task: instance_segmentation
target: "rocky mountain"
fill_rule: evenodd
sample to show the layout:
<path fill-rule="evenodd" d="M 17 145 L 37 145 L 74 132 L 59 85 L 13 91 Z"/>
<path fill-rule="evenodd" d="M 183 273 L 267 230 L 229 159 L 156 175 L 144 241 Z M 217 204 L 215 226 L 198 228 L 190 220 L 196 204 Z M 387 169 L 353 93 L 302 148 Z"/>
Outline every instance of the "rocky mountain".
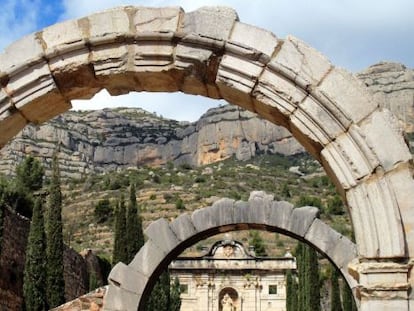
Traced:
<path fill-rule="evenodd" d="M 363 81 L 373 93 L 379 102 L 383 104 L 384 107 L 390 109 L 401 121 L 404 128 L 407 133 L 414 133 L 414 70 L 407 68 L 403 65 L 398 63 L 382 62 L 371 66 L 365 70 L 357 74 L 357 77 Z"/>
<path fill-rule="evenodd" d="M 27 154 L 31 154 L 43 160 L 47 168 L 54 150 L 59 147 L 62 175 L 69 177 L 79 178 L 91 172 L 105 172 L 130 168 L 145 165 L 156 166 L 168 163 L 181 164 L 185 163 L 195 166 L 216 162 L 234 156 L 240 160 L 246 160 L 260 153 L 277 153 L 288 155 L 300 153 L 303 149 L 288 131 L 259 118 L 254 114 L 234 106 L 228 105 L 208 110 L 196 123 L 185 123 L 162 118 L 138 108 L 122 108 L 83 112 L 70 111 L 40 126 L 28 126 L 10 143 L 0 151 L 0 172 L 11 174 L 16 164 Z M 390 109 L 400 118 L 405 129 L 409 133 L 414 132 L 414 71 L 396 63 L 379 63 L 356 75 L 362 80 L 385 107 Z"/>
<path fill-rule="evenodd" d="M 158 117 L 139 108 L 122 108 L 83 112 L 70 111 L 40 126 L 28 126 L 13 141 L 0 151 L 0 171 L 7 174 L 13 173 L 15 164 L 19 162 L 25 154 L 31 154 L 43 160 L 47 167 L 54 152 L 58 146 L 60 152 L 61 170 L 65 176 L 78 178 L 92 171 L 101 172 L 131 168 L 144 165 L 156 166 L 172 162 L 176 164 L 186 163 L 195 166 L 212 163 L 235 155 L 239 160 L 246 160 L 258 153 L 268 152 L 272 153 L 293 154 L 303 151 L 302 147 L 293 139 L 287 130 L 260 119 L 252 113 L 233 106 L 226 106 L 209 110 L 197 123 L 183 123 Z"/>

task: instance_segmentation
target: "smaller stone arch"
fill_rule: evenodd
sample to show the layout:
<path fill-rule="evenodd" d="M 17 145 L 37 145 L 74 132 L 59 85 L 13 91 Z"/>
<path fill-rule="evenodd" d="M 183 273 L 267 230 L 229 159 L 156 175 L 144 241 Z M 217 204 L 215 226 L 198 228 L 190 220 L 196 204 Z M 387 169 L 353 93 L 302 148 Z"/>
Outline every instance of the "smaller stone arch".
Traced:
<path fill-rule="evenodd" d="M 294 208 L 292 204 L 282 201 L 274 201 L 273 196 L 260 192 L 253 192 L 247 202 L 224 198 L 215 202 L 212 206 L 196 210 L 191 214 L 182 214 L 170 223 L 164 219 L 160 219 L 150 224 L 145 233 L 149 239 L 129 264 L 119 263 L 113 268 L 108 278 L 109 286 L 105 298 L 104 310 L 129 310 L 134 311 L 143 309 L 144 303 L 161 272 L 167 267 L 169 263 L 188 247 L 205 238 L 221 233 L 232 231 L 251 229 L 279 232 L 309 244 L 323 254 L 339 269 L 350 286 L 354 290 L 358 285 L 354 278 L 349 274 L 347 268 L 349 264 L 357 258 L 357 249 L 354 243 L 328 226 L 318 218 L 319 209 L 309 206 Z"/>

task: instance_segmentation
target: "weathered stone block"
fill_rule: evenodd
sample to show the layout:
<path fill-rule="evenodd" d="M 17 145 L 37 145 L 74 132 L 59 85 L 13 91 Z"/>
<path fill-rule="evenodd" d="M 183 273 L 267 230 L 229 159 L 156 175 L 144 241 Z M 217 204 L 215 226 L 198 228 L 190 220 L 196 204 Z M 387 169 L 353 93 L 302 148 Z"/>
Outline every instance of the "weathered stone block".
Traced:
<path fill-rule="evenodd" d="M 15 111 L 14 107 L 10 104 L 3 104 L 1 108 L 0 117 L 0 148 L 7 144 L 7 142 L 20 132 L 27 123 L 27 121 L 19 112 Z"/>
<path fill-rule="evenodd" d="M 105 295 L 104 302 L 104 309 L 102 310 L 109 311 L 126 311 L 137 310 L 138 304 L 140 300 L 141 296 L 127 291 L 113 285 L 110 285 Z"/>
<path fill-rule="evenodd" d="M 36 34 L 31 34 L 13 43 L 5 49 L 4 53 L 0 54 L 0 77 L 6 74 L 10 77 L 11 76 L 19 71 L 27 68 L 33 64 L 39 62 L 44 54 L 43 50 L 42 45 Z"/>
<path fill-rule="evenodd" d="M 279 202 L 273 202 L 270 208 L 269 209 L 269 214 L 267 222 L 266 222 L 269 226 L 281 229 L 282 230 L 286 230 L 290 227 L 291 217 L 294 208 L 292 204 L 287 202 L 281 201 Z"/>
<path fill-rule="evenodd" d="M 184 13 L 182 9 L 178 7 L 152 8 L 138 7 L 133 19 L 134 26 L 137 32 L 176 32 L 178 28 L 181 18 Z"/>
<path fill-rule="evenodd" d="M 64 55 L 54 57 L 49 60 L 49 65 L 56 83 L 61 93 L 68 99 L 91 99 L 101 88 L 101 87 L 95 77 L 95 73 L 92 66 L 89 65 L 90 55 L 88 47 L 65 53 Z"/>
<path fill-rule="evenodd" d="M 396 117 L 389 111 L 384 109 L 373 113 L 369 118 L 360 124 L 361 134 L 365 137 L 367 145 L 371 148 L 372 152 L 376 155 L 379 160 L 381 166 L 387 171 L 391 170 L 395 165 L 401 162 L 406 162 L 412 160 L 412 156 L 403 138 L 403 131 Z M 392 152 L 388 149 L 392 146 Z"/>
<path fill-rule="evenodd" d="M 290 121 L 289 127 L 294 137 L 300 142 L 303 147 L 317 159 L 321 158 L 320 157 L 320 153 L 324 146 L 330 143 L 330 139 L 328 135 L 324 132 L 322 128 L 305 114 L 302 110 L 296 110 L 290 118 L 289 123 Z"/>
<path fill-rule="evenodd" d="M 280 110 L 288 116 L 294 111 L 307 95 L 305 91 L 297 87 L 294 82 L 285 77 L 284 77 L 268 66 L 263 72 L 259 78 L 257 90 L 269 95 L 267 96 L 270 98 L 280 98 L 284 100 L 285 104 L 281 107 L 275 106 Z"/>
<path fill-rule="evenodd" d="M 108 277 L 110 284 L 117 286 L 123 289 L 136 294 L 142 295 L 145 286 L 147 285 L 148 277 L 139 272 L 136 271 L 129 266 L 122 263 L 118 263 L 113 268 L 110 273 Z"/>
<path fill-rule="evenodd" d="M 371 300 L 368 298 L 362 298 L 361 303 L 360 310 L 363 311 L 373 311 L 371 310 L 380 311 L 399 310 L 403 311 L 410 310 L 408 306 L 408 300 L 402 299 L 396 299 L 392 297 L 392 293 L 386 293 L 386 292 L 382 295 L 386 296 L 390 295 L 389 300 L 385 299 L 375 299 Z"/>
<path fill-rule="evenodd" d="M 378 160 L 366 144 L 361 135 L 358 127 L 352 125 L 348 132 L 341 135 L 324 148 L 321 153 L 324 165 L 328 165 L 339 181 L 342 189 L 348 189 L 356 185 L 360 179 L 372 173 L 379 164 Z"/>
<path fill-rule="evenodd" d="M 314 219 L 314 220 L 305 235 L 304 238 L 310 242 L 318 248 L 323 254 L 327 255 L 332 253 L 331 250 L 334 249 L 338 242 L 341 238 L 341 235 L 323 222 L 318 219 Z"/>
<path fill-rule="evenodd" d="M 152 222 L 146 229 L 144 233 L 147 237 L 153 241 L 156 246 L 164 252 L 168 253 L 176 247 L 179 243 L 179 241 L 170 227 L 168 221 L 163 218 L 157 220 Z"/>
<path fill-rule="evenodd" d="M 293 209 L 291 217 L 291 222 L 289 227 L 289 231 L 295 234 L 300 237 L 304 237 L 308 231 L 311 225 L 316 218 L 318 216 L 319 212 L 318 208 L 309 206 L 304 206 L 306 207 L 301 207 Z"/>
<path fill-rule="evenodd" d="M 60 93 L 51 74 L 47 63 L 43 62 L 33 66 L 30 71 L 22 71 L 12 77 L 8 85 L 8 90 L 13 93 L 12 99 L 16 108 L 20 110 L 29 121 L 35 123 L 40 123 L 70 109 L 71 105 Z"/>
<path fill-rule="evenodd" d="M 274 66 L 281 73 L 289 77 L 303 88 L 307 88 L 308 85 L 312 85 L 316 86 L 329 71 L 332 66 L 328 59 L 320 53 L 299 39 L 292 36 L 287 36 L 282 45 L 279 51 L 271 61 L 269 66 Z"/>
<path fill-rule="evenodd" d="M 255 200 L 262 200 L 266 202 L 267 203 L 272 203 L 272 202 L 274 199 L 274 195 L 272 194 L 268 194 L 264 191 L 251 191 L 249 197 L 248 201 Z"/>
<path fill-rule="evenodd" d="M 234 224 L 234 214 L 233 209 L 235 201 L 236 200 L 225 198 L 223 198 L 219 200 L 215 202 L 214 202 L 211 208 L 214 212 L 211 214 L 215 214 L 217 218 L 220 225 L 225 225 Z"/>
<path fill-rule="evenodd" d="M 250 206 L 248 202 L 241 201 L 237 201 L 234 205 L 234 219 L 235 223 L 240 224 L 245 224 L 249 223 L 249 220 Z"/>
<path fill-rule="evenodd" d="M 414 257 L 414 212 L 413 214 L 414 206 L 414 188 L 413 171 L 412 166 L 407 163 L 398 166 L 388 173 L 386 176 L 388 183 L 394 194 L 403 223 L 408 252 L 409 257 Z"/>
<path fill-rule="evenodd" d="M 163 250 L 159 249 L 157 245 L 151 240 L 148 240 L 140 250 L 134 258 L 129 265 L 132 268 L 148 277 L 150 277 L 155 270 L 164 259 L 167 254 Z"/>
<path fill-rule="evenodd" d="M 335 263 L 336 264 L 337 264 L 340 269 L 344 269 L 347 270 L 348 264 L 353 260 L 358 257 L 358 254 L 356 245 L 350 240 L 344 236 L 341 236 L 341 237 L 337 242 L 333 249 L 331 249 L 331 257 Z"/>
<path fill-rule="evenodd" d="M 231 33 L 229 41 L 237 43 L 241 43 L 242 45 L 251 47 L 271 57 L 275 49 L 278 44 L 278 40 L 274 34 L 269 31 L 250 25 L 240 22 L 236 22 Z"/>
<path fill-rule="evenodd" d="M 272 203 L 271 201 L 264 199 L 255 198 L 253 199 L 249 199 L 249 213 L 248 220 L 249 218 L 249 223 L 256 224 L 260 224 L 262 225 L 266 223 L 268 219 L 269 209 Z"/>
<path fill-rule="evenodd" d="M 191 220 L 191 217 L 187 214 L 181 214 L 180 216 L 170 223 L 170 227 L 173 231 L 179 241 L 185 241 L 196 234 L 197 232 Z"/>
<path fill-rule="evenodd" d="M 78 49 L 82 49 L 85 45 L 84 35 L 81 29 L 78 24 L 78 20 L 69 20 L 46 28 L 40 33 L 45 45 L 45 52 L 47 57 L 52 57 L 62 53 L 72 51 Z"/>
<path fill-rule="evenodd" d="M 113 74 L 117 74 L 125 72 L 128 67 L 128 63 L 129 51 L 128 45 L 120 44 L 112 44 L 108 45 L 104 45 L 93 47 L 91 54 L 91 63 L 93 64 L 95 73 L 99 80 L 99 76 L 108 76 Z"/>
<path fill-rule="evenodd" d="M 203 7 L 195 11 L 184 14 L 184 25 L 182 31 L 185 33 L 193 33 L 200 34 L 207 37 L 218 38 L 224 40 L 228 39 L 235 23 L 238 19 L 237 13 L 233 9 L 226 7 Z"/>
<path fill-rule="evenodd" d="M 199 233 L 212 228 L 217 227 L 220 223 L 220 221 L 217 216 L 217 210 L 213 210 L 210 208 L 204 208 L 202 209 L 196 210 L 192 213 L 191 218 L 194 225 L 194 226 Z"/>
<path fill-rule="evenodd" d="M 129 17 L 127 13 L 124 8 L 117 8 L 115 9 L 109 10 L 88 16 L 89 26 L 89 40 L 93 45 L 97 45 L 104 44 L 109 42 L 112 43 L 118 41 L 123 41 L 126 36 L 132 36 L 133 34 L 131 31 Z"/>
<path fill-rule="evenodd" d="M 362 184 L 347 191 L 346 196 L 351 212 L 359 254 L 362 256 L 370 258 L 383 257 L 405 257 L 404 235 L 397 203 L 393 192 L 384 178 L 373 177 Z"/>
<path fill-rule="evenodd" d="M 306 115 L 308 119 L 313 121 L 321 130 L 328 139 L 334 139 L 346 130 L 350 126 L 350 121 L 343 117 L 339 111 L 335 111 L 334 107 L 327 107 L 322 103 L 317 101 L 312 97 L 308 97 L 299 105 L 299 109 L 302 110 L 304 115 Z"/>
<path fill-rule="evenodd" d="M 330 100 L 336 107 L 341 112 L 354 123 L 358 123 L 372 113 L 379 106 L 373 99 L 367 88 L 363 84 L 363 83 L 350 73 L 342 69 L 334 68 L 323 80 L 317 90 L 321 93 L 315 92 L 312 94 L 321 101 Z M 324 95 L 326 99 L 323 98 Z"/>

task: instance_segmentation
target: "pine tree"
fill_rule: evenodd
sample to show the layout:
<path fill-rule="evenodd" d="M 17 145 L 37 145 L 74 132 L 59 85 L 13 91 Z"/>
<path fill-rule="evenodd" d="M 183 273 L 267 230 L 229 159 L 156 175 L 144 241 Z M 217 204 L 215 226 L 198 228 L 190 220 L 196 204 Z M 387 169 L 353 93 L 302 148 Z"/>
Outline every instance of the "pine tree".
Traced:
<path fill-rule="evenodd" d="M 41 199 L 36 199 L 34 206 L 26 250 L 26 256 L 24 276 L 23 294 L 27 311 L 37 311 L 48 310 L 46 294 L 46 266 L 47 262 L 44 255 L 46 250 L 46 239 L 44 229 L 43 213 Z"/>
<path fill-rule="evenodd" d="M 170 311 L 180 311 L 181 304 L 180 291 L 180 285 L 178 277 L 175 277 L 173 284 L 171 285 L 170 294 Z"/>
<path fill-rule="evenodd" d="M 125 204 L 123 196 L 121 196 L 120 200 L 117 205 L 115 216 L 114 241 L 113 258 L 112 263 L 114 265 L 119 262 L 127 263 L 128 261 L 127 245 L 126 226 L 126 211 Z"/>
<path fill-rule="evenodd" d="M 127 224 L 126 228 L 127 228 L 126 238 L 127 242 L 127 262 L 129 262 L 133 259 L 135 255 L 144 244 L 144 238 L 142 228 L 142 221 L 141 217 L 138 213 L 137 203 L 136 198 L 136 189 L 134 183 L 131 183 L 130 190 L 130 197 L 127 215 Z"/>
<path fill-rule="evenodd" d="M 331 303 L 331 311 L 342 311 L 341 301 L 340 296 L 340 292 L 338 278 L 338 273 L 335 267 L 331 267 L 330 271 L 331 291 L 330 299 Z"/>
<path fill-rule="evenodd" d="M 65 302 L 64 294 L 65 292 L 65 287 L 63 271 L 63 245 L 62 222 L 61 211 L 62 213 L 62 196 L 60 186 L 60 174 L 57 157 L 55 152 L 52 163 L 52 174 L 50 182 L 49 195 L 49 200 L 46 215 L 46 239 L 47 271 L 47 294 L 48 304 L 50 308 L 58 306 Z"/>
<path fill-rule="evenodd" d="M 344 280 L 342 283 L 342 295 L 343 311 L 355 311 L 357 310 L 354 299 L 353 298 L 351 290 L 348 285 Z"/>

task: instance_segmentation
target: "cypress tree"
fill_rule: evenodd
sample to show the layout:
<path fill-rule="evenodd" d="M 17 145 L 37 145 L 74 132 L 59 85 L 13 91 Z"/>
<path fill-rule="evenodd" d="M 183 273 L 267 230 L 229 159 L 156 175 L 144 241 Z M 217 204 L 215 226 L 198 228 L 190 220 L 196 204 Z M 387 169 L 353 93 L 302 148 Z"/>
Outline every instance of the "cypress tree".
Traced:
<path fill-rule="evenodd" d="M 168 270 L 162 273 L 159 279 L 155 285 L 151 293 L 146 306 L 146 311 L 170 311 L 170 278 Z"/>
<path fill-rule="evenodd" d="M 355 311 L 357 310 L 354 299 L 353 298 L 351 290 L 348 285 L 344 280 L 342 283 L 342 295 L 343 311 Z"/>
<path fill-rule="evenodd" d="M 173 284 L 171 285 L 170 294 L 170 311 L 180 311 L 181 304 L 180 291 L 180 285 L 178 277 L 177 276 L 174 280 Z"/>
<path fill-rule="evenodd" d="M 127 262 L 129 262 L 133 259 L 135 255 L 144 244 L 144 238 L 142 228 L 142 221 L 141 217 L 138 213 L 137 203 L 136 198 L 136 189 L 134 183 L 131 183 L 130 190 L 130 198 L 128 207 L 127 218 L 127 231 L 126 235 L 127 239 Z"/>
<path fill-rule="evenodd" d="M 125 204 L 123 196 L 121 196 L 120 200 L 117 205 L 115 216 L 115 225 L 114 232 L 115 230 L 114 236 L 115 234 L 114 241 L 113 258 L 112 263 L 114 265 L 119 262 L 127 263 L 128 261 L 127 245 L 126 226 L 126 211 Z"/>
<path fill-rule="evenodd" d="M 308 305 L 307 310 L 312 311 L 320 311 L 320 289 L 319 270 L 319 266 L 318 261 L 317 254 L 315 250 L 309 246 L 306 246 L 307 252 L 307 269 L 308 273 L 307 286 Z"/>
<path fill-rule="evenodd" d="M 291 270 L 287 270 L 286 281 L 286 310 L 289 311 L 297 311 L 297 291 L 296 280 L 295 280 Z"/>
<path fill-rule="evenodd" d="M 44 229 L 43 211 L 42 208 L 41 199 L 39 198 L 35 201 L 26 250 L 26 255 L 24 275 L 23 294 L 27 311 L 39 311 L 48 310 L 46 294 L 46 266 L 47 262 L 44 255 L 46 250 L 46 239 Z"/>
<path fill-rule="evenodd" d="M 63 271 L 63 245 L 62 222 L 61 211 L 62 213 L 62 197 L 60 185 L 60 173 L 56 152 L 52 162 L 52 174 L 50 182 L 49 194 L 49 198 L 46 215 L 46 239 L 47 270 L 47 294 L 48 304 L 50 308 L 58 306 L 65 302 L 64 294 L 65 292 L 65 287 Z"/>
<path fill-rule="evenodd" d="M 338 273 L 335 267 L 331 267 L 330 271 L 331 291 L 330 299 L 331 303 L 331 311 L 342 311 L 341 301 L 340 296 L 340 292 L 338 278 Z"/>

